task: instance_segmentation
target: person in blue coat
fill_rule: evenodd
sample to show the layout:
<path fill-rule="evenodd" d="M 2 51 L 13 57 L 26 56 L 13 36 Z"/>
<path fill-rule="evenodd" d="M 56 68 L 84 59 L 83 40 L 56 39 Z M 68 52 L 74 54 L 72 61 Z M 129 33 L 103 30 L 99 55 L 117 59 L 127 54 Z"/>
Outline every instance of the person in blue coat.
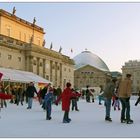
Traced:
<path fill-rule="evenodd" d="M 45 99 L 44 97 L 45 102 L 46 116 L 46 120 L 51 120 L 51 109 L 52 111 L 51 107 L 52 108 L 53 94 L 53 88 L 51 87 L 49 87 L 47 93 L 45 95 Z"/>

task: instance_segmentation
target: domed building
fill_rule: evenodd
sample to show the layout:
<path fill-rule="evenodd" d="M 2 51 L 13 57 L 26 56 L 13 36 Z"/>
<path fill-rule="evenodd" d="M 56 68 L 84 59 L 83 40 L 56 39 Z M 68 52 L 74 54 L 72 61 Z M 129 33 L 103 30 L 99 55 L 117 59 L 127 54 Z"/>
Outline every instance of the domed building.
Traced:
<path fill-rule="evenodd" d="M 99 87 L 100 85 L 105 86 L 106 83 L 109 78 L 111 78 L 111 75 L 108 67 L 102 59 L 98 56 L 89 51 L 84 51 L 82 52 L 73 58 L 73 59 L 75 62 L 74 80 L 74 87 L 80 89 L 86 87 L 88 84 L 91 87 Z"/>

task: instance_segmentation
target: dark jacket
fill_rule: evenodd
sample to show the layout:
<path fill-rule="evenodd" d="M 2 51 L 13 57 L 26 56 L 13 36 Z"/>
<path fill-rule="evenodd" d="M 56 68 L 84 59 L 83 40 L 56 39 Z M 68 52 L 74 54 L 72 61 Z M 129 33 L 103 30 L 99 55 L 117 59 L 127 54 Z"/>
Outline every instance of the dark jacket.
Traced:
<path fill-rule="evenodd" d="M 105 87 L 104 94 L 103 92 L 103 97 L 110 99 L 112 98 L 112 96 L 116 95 L 114 94 L 116 85 L 115 84 L 115 83 L 111 81 L 111 82 L 108 83 Z"/>
<path fill-rule="evenodd" d="M 57 96 L 60 96 L 62 92 L 61 88 L 58 87 L 56 91 L 57 92 Z"/>
<path fill-rule="evenodd" d="M 49 88 L 45 87 L 41 90 L 40 95 L 42 98 L 43 99 L 44 99 L 46 92 L 47 94 L 47 89 Z"/>
<path fill-rule="evenodd" d="M 37 91 L 35 87 L 33 86 L 28 86 L 26 91 L 27 97 L 34 97 L 34 91 L 37 95 Z"/>

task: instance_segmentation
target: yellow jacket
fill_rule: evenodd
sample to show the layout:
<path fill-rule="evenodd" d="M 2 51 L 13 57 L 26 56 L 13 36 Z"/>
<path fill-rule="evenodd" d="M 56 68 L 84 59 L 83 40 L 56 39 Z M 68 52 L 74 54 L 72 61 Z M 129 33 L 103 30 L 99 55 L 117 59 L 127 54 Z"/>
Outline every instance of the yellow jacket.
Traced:
<path fill-rule="evenodd" d="M 120 82 L 118 92 L 119 97 L 126 98 L 130 97 L 131 95 L 131 89 L 132 81 L 130 79 L 126 78 Z"/>

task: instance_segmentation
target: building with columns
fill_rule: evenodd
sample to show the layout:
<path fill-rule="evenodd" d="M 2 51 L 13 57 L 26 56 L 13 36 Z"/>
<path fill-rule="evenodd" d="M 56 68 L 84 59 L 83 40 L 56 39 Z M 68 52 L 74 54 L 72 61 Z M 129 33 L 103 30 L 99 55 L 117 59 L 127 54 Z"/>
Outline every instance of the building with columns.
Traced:
<path fill-rule="evenodd" d="M 20 18 L 15 15 L 15 12 L 11 13 L 7 12 L 7 11 L 0 9 L 0 67 L 32 72 L 52 82 L 54 86 L 58 86 L 60 85 L 63 89 L 66 83 L 66 82 L 70 82 L 74 85 L 74 61 L 69 57 L 64 55 L 60 52 L 57 52 L 51 49 L 43 47 L 45 46 L 44 33 L 45 35 L 44 29 L 36 25 L 36 21 L 34 17 L 33 22 L 34 23 L 31 23 L 25 20 Z"/>
<path fill-rule="evenodd" d="M 132 87 L 132 91 L 135 93 L 139 91 L 140 89 L 140 61 L 138 60 L 128 60 L 130 61 L 126 62 L 125 63 L 122 67 L 122 78 L 125 78 L 126 74 L 130 74 L 133 76 L 131 78 L 133 83 Z"/>
<path fill-rule="evenodd" d="M 105 63 L 100 57 L 95 54 L 94 54 L 91 52 L 86 50 L 86 51 L 81 52 L 81 53 L 74 57 L 75 64 L 74 79 L 74 86 L 79 89 L 84 88 L 86 88 L 87 84 L 90 87 L 100 87 L 101 84 L 104 88 L 109 78 L 110 80 L 112 76 L 107 65 Z"/>

